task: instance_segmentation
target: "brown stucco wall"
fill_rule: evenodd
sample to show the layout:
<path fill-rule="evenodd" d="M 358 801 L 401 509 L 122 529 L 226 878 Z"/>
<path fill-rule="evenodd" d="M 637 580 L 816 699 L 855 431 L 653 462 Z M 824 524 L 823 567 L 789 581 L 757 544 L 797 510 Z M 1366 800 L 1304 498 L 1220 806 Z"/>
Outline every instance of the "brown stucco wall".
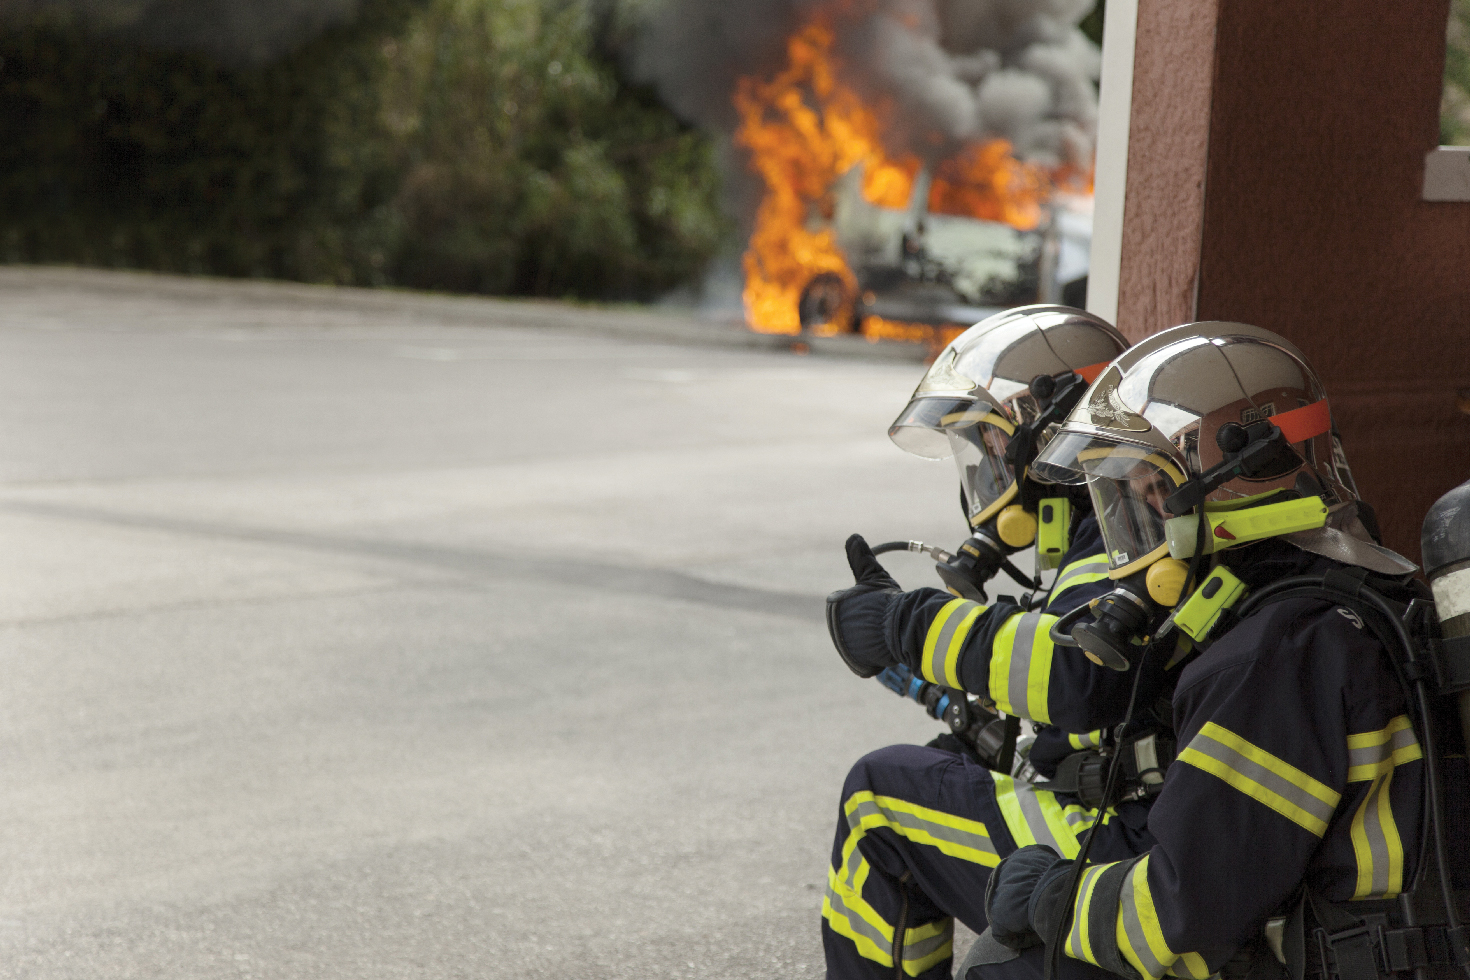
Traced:
<path fill-rule="evenodd" d="M 1456 409 L 1456 389 L 1470 388 L 1470 203 L 1427 203 L 1420 200 L 1424 153 L 1435 146 L 1448 0 L 1387 5 L 1377 0 L 1209 0 L 1142 0 L 1133 94 L 1135 120 L 1150 90 L 1138 68 L 1181 43 L 1177 31 L 1159 37 L 1145 31 L 1145 10 L 1186 7 L 1215 31 L 1212 81 L 1205 93 L 1209 122 L 1202 208 L 1188 211 L 1195 126 L 1186 120 L 1173 166 L 1136 155 L 1131 136 L 1119 319 L 1130 334 L 1150 333 L 1190 317 L 1245 321 L 1279 331 L 1301 346 L 1326 382 L 1344 445 L 1364 496 L 1380 513 L 1388 545 L 1417 558 L 1419 525 L 1425 510 L 1440 494 L 1470 477 L 1470 417 Z M 1129 249 L 1128 214 L 1182 207 L 1184 214 L 1166 220 L 1179 230 Z M 1184 80 L 1170 95 L 1168 80 L 1151 83 L 1164 102 L 1199 101 L 1198 66 L 1176 64 Z M 1197 297 L 1191 305 L 1178 300 L 1192 261 L 1198 261 Z M 1135 179 L 1135 166 L 1178 184 L 1170 193 L 1149 192 L 1153 179 Z M 1152 286 L 1126 274 L 1149 267 L 1139 256 L 1147 252 L 1162 271 Z M 1197 221 L 1198 258 L 1187 255 L 1187 227 Z"/>
<path fill-rule="evenodd" d="M 1129 142 L 1129 160 L 1120 261 L 1117 325 L 1132 341 L 1193 318 L 1201 242 L 1201 218 L 1204 199 L 1217 0 L 1140 0 L 1137 20 Z"/>

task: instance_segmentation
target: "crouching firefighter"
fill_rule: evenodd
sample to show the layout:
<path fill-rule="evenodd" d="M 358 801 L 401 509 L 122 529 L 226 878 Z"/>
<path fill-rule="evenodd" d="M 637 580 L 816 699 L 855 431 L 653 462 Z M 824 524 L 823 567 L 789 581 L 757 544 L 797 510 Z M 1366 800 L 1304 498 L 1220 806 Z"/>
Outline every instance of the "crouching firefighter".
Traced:
<path fill-rule="evenodd" d="M 848 556 L 857 584 L 829 598 L 828 621 L 834 644 L 852 671 L 865 678 L 902 668 L 914 688 L 942 692 L 932 699 L 992 718 L 1010 736 L 967 746 L 944 739 L 925 747 L 896 746 L 870 754 L 853 768 L 844 790 L 823 915 L 823 936 L 832 977 L 950 976 L 952 916 L 983 929 L 983 891 L 992 867 L 1018 846 L 1040 843 L 1075 856 L 1080 834 L 1099 820 L 1101 753 L 1114 747 L 1098 730 L 1116 727 L 1138 687 L 1140 672 L 1108 670 L 1076 649 L 1058 649 L 1049 634 L 1061 616 L 1111 591 L 1107 560 L 1085 487 L 1048 487 L 1033 479 L 1029 463 L 1087 386 L 1126 345 L 1115 329 L 1081 311 L 1055 307 L 1025 307 L 992 317 L 967 331 L 942 352 L 889 432 L 899 447 L 928 458 L 955 457 L 972 536 L 939 571 L 952 593 L 931 589 L 901 592 L 859 535 L 848 540 Z M 1116 797 L 1132 799 L 1104 815 L 1098 852 L 1127 857 L 1147 850 L 1146 813 L 1168 761 L 1168 730 L 1149 710 L 1167 686 L 1167 664 L 1149 666 L 1138 720 L 1122 743 L 1138 779 Z M 1048 602 L 1034 604 L 1001 597 L 987 606 L 983 586 L 1003 561 L 1038 540 L 1038 564 L 1059 569 Z M 1021 717 L 1045 725 L 1031 750 L 1040 774 L 1063 784 L 1049 789 L 1014 779 L 1008 755 Z M 953 723 L 953 707 L 937 712 Z"/>
<path fill-rule="evenodd" d="M 1443 639 L 1435 637 L 1435 605 L 1410 562 L 1374 543 L 1333 427 L 1326 392 L 1300 352 L 1280 335 L 1238 323 L 1199 323 L 1167 330 L 1122 356 L 1099 377 L 1033 466 L 1051 480 L 1086 479 L 1112 566 L 1130 572 L 1070 636 L 1090 655 L 1123 672 L 1161 655 L 1160 641 L 1183 632 L 1198 649 L 1173 690 L 1173 718 L 1181 749 L 1148 818 L 1153 844 L 1137 856 L 1104 855 L 1086 842 L 1076 856 L 1040 846 L 1021 847 L 994 870 L 986 898 L 990 942 L 961 971 L 968 979 L 1221 977 L 1257 980 L 1358 980 L 1465 977 L 1470 965 L 1465 928 L 1470 804 L 1463 732 L 1453 707 L 1470 699 L 1470 484 L 1429 516 L 1424 551 L 1443 619 Z M 1171 610 L 1151 600 L 1139 579 L 1153 564 L 1174 559 L 1191 563 L 1187 597 Z"/>

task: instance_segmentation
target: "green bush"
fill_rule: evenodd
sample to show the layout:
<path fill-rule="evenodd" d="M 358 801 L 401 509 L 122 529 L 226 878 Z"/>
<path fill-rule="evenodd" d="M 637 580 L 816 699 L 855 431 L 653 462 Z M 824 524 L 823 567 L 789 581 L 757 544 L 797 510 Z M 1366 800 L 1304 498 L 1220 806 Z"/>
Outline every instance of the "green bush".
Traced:
<path fill-rule="evenodd" d="M 7 136 L 0 146 L 0 257 L 9 261 L 62 262 L 351 284 L 391 284 L 485 292 L 599 298 L 646 298 L 698 275 L 724 235 L 712 148 L 704 136 L 678 123 L 647 91 L 627 84 L 598 42 L 599 27 L 587 5 L 526 0 L 367 0 L 354 23 L 330 30 L 270 65 L 225 65 L 196 54 L 143 49 L 70 27 L 35 25 L 0 33 L 0 97 Z"/>
<path fill-rule="evenodd" d="M 1440 121 L 1440 145 L 1470 146 L 1470 0 L 1451 0 L 1447 29 L 1446 59 L 1442 93 Z"/>

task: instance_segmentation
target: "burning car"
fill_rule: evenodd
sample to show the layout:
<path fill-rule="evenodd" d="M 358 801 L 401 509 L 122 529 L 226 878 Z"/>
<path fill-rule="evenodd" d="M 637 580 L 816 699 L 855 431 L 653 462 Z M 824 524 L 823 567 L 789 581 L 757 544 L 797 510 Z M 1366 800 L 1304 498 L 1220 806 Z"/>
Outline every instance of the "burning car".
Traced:
<path fill-rule="evenodd" d="M 855 282 L 832 272 L 817 272 L 802 290 L 797 304 L 801 330 L 821 334 L 858 332 L 865 317 L 937 326 L 973 323 L 999 308 L 1036 301 L 1047 237 L 1038 231 L 1022 231 L 1003 223 L 928 211 L 931 177 L 925 169 L 916 176 L 907 207 L 897 210 L 871 204 L 862 193 L 864 166 L 860 164 L 841 177 L 833 188 L 830 226 L 836 242 L 850 264 Z"/>
<path fill-rule="evenodd" d="M 862 91 L 843 76 L 836 53 L 834 22 L 825 7 L 787 39 L 785 66 L 771 75 L 741 76 L 732 99 L 740 122 L 733 139 L 764 187 L 743 261 L 745 320 L 756 331 L 794 335 L 858 332 L 871 340 L 892 339 L 938 343 L 998 308 L 1031 302 L 1064 300 L 1061 285 L 1083 276 L 1090 222 L 1058 190 L 1090 191 L 1090 168 L 1018 159 L 1008 139 L 981 131 L 959 139 L 932 131 L 922 138 L 895 139 L 905 123 L 893 98 Z M 983 69 L 1001 79 L 1005 71 L 994 58 Z"/>

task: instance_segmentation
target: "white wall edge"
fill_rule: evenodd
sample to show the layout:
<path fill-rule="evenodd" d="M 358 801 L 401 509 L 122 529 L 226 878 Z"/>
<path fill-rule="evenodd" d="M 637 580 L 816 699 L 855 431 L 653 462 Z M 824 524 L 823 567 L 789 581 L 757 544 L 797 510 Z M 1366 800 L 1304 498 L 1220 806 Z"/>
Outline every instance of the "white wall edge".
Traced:
<path fill-rule="evenodd" d="M 1087 294 L 1087 310 L 1115 325 L 1117 321 L 1124 207 L 1126 191 L 1138 0 L 1110 0 L 1106 8 L 1101 63 L 1098 128 L 1094 185 L 1095 198 Z"/>
<path fill-rule="evenodd" d="M 1470 201 L 1470 147 L 1452 146 L 1441 146 L 1426 153 L 1422 197 L 1426 201 Z"/>

